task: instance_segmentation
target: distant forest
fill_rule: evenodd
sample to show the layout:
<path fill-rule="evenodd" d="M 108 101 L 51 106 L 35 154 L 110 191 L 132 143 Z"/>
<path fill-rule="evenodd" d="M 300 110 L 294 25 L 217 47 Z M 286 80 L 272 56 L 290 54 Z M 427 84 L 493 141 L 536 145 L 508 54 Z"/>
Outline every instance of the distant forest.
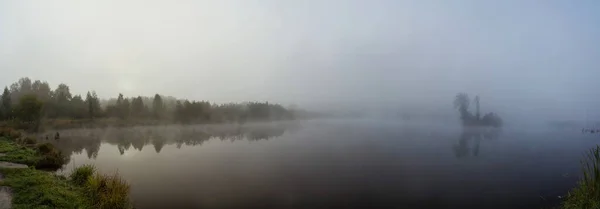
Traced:
<path fill-rule="evenodd" d="M 53 91 L 47 82 L 38 80 L 33 81 L 25 76 L 9 86 L 5 87 L 0 99 L 0 119 L 4 121 L 16 121 L 37 127 L 42 119 L 63 119 L 78 120 L 87 119 L 92 120 L 106 118 L 134 121 L 166 121 L 174 123 L 241 123 L 249 121 L 283 120 L 294 119 L 296 114 L 304 111 L 285 108 L 281 105 L 267 102 L 253 102 L 218 104 L 207 101 L 198 101 L 183 99 L 177 99 L 173 97 L 156 94 L 152 97 L 139 96 L 127 97 L 119 93 L 116 98 L 105 100 L 100 100 L 94 91 L 88 91 L 86 95 L 73 95 L 68 85 L 61 82 Z"/>

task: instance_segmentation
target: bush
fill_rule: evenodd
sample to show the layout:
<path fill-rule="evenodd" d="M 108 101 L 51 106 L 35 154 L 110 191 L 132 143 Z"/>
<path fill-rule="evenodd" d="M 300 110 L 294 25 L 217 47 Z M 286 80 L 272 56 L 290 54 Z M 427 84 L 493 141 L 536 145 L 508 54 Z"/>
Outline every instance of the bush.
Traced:
<path fill-rule="evenodd" d="M 578 182 L 578 186 L 571 191 L 567 196 L 566 200 L 563 204 L 564 209 L 600 209 L 600 146 L 598 145 L 592 149 L 586 154 L 586 159 L 582 160 L 582 165 L 583 175 Z"/>
<path fill-rule="evenodd" d="M 0 137 L 5 137 L 12 140 L 21 137 L 21 132 L 18 131 L 12 128 L 5 127 L 1 127 L 3 128 L 0 128 Z"/>
<path fill-rule="evenodd" d="M 95 166 L 87 164 L 87 165 L 80 166 L 74 169 L 71 174 L 70 177 L 71 181 L 75 184 L 81 186 L 83 186 L 88 180 L 96 171 L 96 170 Z"/>
<path fill-rule="evenodd" d="M 43 168 L 56 169 L 61 168 L 63 164 L 67 163 L 67 157 L 63 155 L 61 151 L 55 148 L 53 144 L 47 143 L 42 143 L 44 144 L 37 145 L 36 149 L 37 149 L 38 153 L 41 157 L 35 167 L 38 168 Z"/>
<path fill-rule="evenodd" d="M 37 151 L 41 154 L 45 154 L 53 152 L 56 149 L 53 144 L 49 143 L 44 143 L 36 146 Z"/>
<path fill-rule="evenodd" d="M 30 137 L 26 137 L 23 141 L 24 144 L 27 145 L 35 145 L 37 142 L 38 141 L 34 138 Z"/>
<path fill-rule="evenodd" d="M 86 194 L 88 194 L 91 201 L 95 208 L 106 209 L 125 209 L 132 208 L 130 203 L 129 198 L 130 185 L 124 180 L 116 173 L 112 175 L 102 175 L 97 173 L 91 177 L 87 179 L 87 182 L 85 186 Z"/>

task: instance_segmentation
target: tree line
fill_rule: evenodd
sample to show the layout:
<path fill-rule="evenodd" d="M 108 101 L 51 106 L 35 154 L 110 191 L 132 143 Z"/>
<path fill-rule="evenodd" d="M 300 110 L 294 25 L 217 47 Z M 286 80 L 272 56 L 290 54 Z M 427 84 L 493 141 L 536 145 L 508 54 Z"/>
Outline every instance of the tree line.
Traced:
<path fill-rule="evenodd" d="M 101 118 L 117 118 L 123 120 L 157 120 L 178 123 L 210 123 L 237 122 L 294 119 L 293 111 L 280 105 L 266 102 L 253 102 L 218 104 L 207 101 L 197 101 L 164 96 L 157 94 L 152 97 L 146 97 L 140 96 L 128 98 L 119 93 L 116 99 L 101 100 L 94 91 L 88 91 L 85 96 L 72 94 L 68 85 L 61 82 L 53 91 L 47 82 L 38 80 L 33 81 L 25 76 L 9 86 L 5 87 L 0 99 L 0 120 L 16 120 L 29 125 L 39 125 L 40 119 L 88 119 L 93 120 Z"/>

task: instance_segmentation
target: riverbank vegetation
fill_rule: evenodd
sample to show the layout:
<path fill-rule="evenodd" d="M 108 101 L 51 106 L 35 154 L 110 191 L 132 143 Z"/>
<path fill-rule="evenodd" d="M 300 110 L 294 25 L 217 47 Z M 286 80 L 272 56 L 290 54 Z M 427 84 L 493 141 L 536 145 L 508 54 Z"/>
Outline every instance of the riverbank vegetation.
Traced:
<path fill-rule="evenodd" d="M 96 172 L 92 173 L 88 176 L 82 176 L 86 178 L 82 183 L 75 182 L 71 179 L 45 171 L 37 170 L 33 168 L 5 168 L 0 170 L 5 178 L 0 185 L 11 187 L 13 194 L 13 209 L 59 208 L 72 208 L 122 209 L 132 208 L 129 198 L 129 185 L 118 174 L 110 175 L 102 175 Z M 75 171 L 82 168 L 76 168 Z"/>
<path fill-rule="evenodd" d="M 69 178 L 38 169 L 58 168 L 64 164 L 66 159 L 62 153 L 48 143 L 36 144 L 26 138 L 6 137 L 6 133 L 15 133 L 12 129 L 3 128 L 0 132 L 0 153 L 6 154 L 0 157 L 0 161 L 4 161 L 29 165 L 29 168 L 1 168 L 0 172 L 4 177 L 0 185 L 12 187 L 13 197 L 13 208 L 17 209 L 24 208 L 28 209 L 37 208 L 88 208 L 109 209 L 132 208 L 129 198 L 129 184 L 117 174 L 105 175 L 98 173 L 93 166 L 87 165 L 75 168 Z"/>
<path fill-rule="evenodd" d="M 461 121 L 464 126 L 482 126 L 501 127 L 503 124 L 502 119 L 496 114 L 492 112 L 486 114 L 482 116 L 480 114 L 480 103 L 479 96 L 475 96 L 474 102 L 476 106 L 475 114 L 471 113 L 469 110 L 471 102 L 468 95 L 464 93 L 460 93 L 456 95 L 454 102 L 454 106 L 459 112 Z"/>
<path fill-rule="evenodd" d="M 10 128 L 0 128 L 0 153 L 3 153 L 3 156 L 0 156 L 0 161 L 5 161 L 23 164 L 40 169 L 57 169 L 59 168 L 68 161 L 67 157 L 58 149 L 53 146 L 55 145 L 48 143 L 38 143 L 34 138 L 28 137 L 21 137 L 18 131 Z"/>
<path fill-rule="evenodd" d="M 588 151 L 585 156 L 585 159 L 581 162 L 583 175 L 580 179 L 577 186 L 569 192 L 563 204 L 563 209 L 600 209 L 600 146 L 597 145 L 596 147 Z"/>
<path fill-rule="evenodd" d="M 83 165 L 83 166 L 76 168 L 70 176 L 71 182 L 83 188 L 91 204 L 96 208 L 108 208 L 113 209 L 131 208 L 131 204 L 129 198 L 130 185 L 124 180 L 121 177 L 118 173 L 110 174 L 101 174 L 97 173 L 95 167 L 91 165 Z"/>
<path fill-rule="evenodd" d="M 0 120 L 11 126 L 32 131 L 36 131 L 41 127 L 49 126 L 53 128 L 72 128 L 93 126 L 97 124 L 109 126 L 114 124 L 124 126 L 128 125 L 149 124 L 180 123 L 186 124 L 195 123 L 243 123 L 249 121 L 283 120 L 294 119 L 300 113 L 306 112 L 292 108 L 286 108 L 281 105 L 267 102 L 253 102 L 218 104 L 207 101 L 197 101 L 177 98 L 156 94 L 152 97 L 139 96 L 129 97 L 119 94 L 116 98 L 101 100 L 94 91 L 88 91 L 85 96 L 72 94 L 67 84 L 59 84 L 53 91 L 47 82 L 38 80 L 33 81 L 26 77 L 5 88 L 0 97 Z"/>
<path fill-rule="evenodd" d="M 90 205 L 86 200 L 83 189 L 70 183 L 63 177 L 55 175 L 49 172 L 34 169 L 34 168 L 15 168 L 11 169 L 0 169 L 5 178 L 2 182 L 2 186 L 10 186 L 13 193 L 13 209 L 52 208 L 90 208 Z"/>

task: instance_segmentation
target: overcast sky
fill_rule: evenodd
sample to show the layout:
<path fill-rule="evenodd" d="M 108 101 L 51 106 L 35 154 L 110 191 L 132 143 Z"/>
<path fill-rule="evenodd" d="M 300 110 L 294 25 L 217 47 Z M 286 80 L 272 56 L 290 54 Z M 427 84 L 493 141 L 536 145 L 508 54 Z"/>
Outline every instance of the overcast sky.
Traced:
<path fill-rule="evenodd" d="M 517 110 L 539 110 L 578 114 L 600 111 L 600 94 L 597 90 L 600 82 L 600 1 L 594 0 L 559 1 L 549 0 L 456 0 L 406 0 L 278 0 L 150 1 L 44 1 L 0 0 L 0 84 L 7 85 L 24 76 L 47 81 L 54 87 L 61 82 L 68 83 L 75 94 L 95 89 L 101 97 L 115 97 L 120 91 L 127 96 L 161 94 L 200 100 L 205 99 L 218 102 L 254 100 L 268 100 L 288 104 L 311 105 L 349 102 L 359 104 L 369 101 L 375 104 L 450 104 L 457 91 L 482 95 L 482 103 L 493 103 L 493 107 Z"/>

